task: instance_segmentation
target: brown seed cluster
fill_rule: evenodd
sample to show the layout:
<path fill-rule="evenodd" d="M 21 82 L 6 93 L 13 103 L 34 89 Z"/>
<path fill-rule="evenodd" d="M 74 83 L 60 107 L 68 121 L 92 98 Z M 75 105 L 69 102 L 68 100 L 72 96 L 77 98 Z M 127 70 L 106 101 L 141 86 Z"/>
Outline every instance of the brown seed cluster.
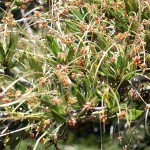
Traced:
<path fill-rule="evenodd" d="M 40 79 L 39 77 L 39 83 L 43 86 L 45 86 L 47 82 L 47 79 L 45 77 L 41 77 Z"/>
<path fill-rule="evenodd" d="M 43 28 L 47 26 L 48 24 L 48 22 L 46 21 L 42 21 L 41 23 L 41 27 L 43 27 Z"/>
<path fill-rule="evenodd" d="M 28 7 L 24 4 L 23 3 L 20 7 L 21 9 L 26 10 L 27 8 Z"/>
<path fill-rule="evenodd" d="M 59 78 L 60 82 L 66 87 L 71 85 L 72 83 L 70 79 L 67 75 L 60 75 Z"/>
<path fill-rule="evenodd" d="M 59 58 L 63 60 L 65 60 L 67 55 L 67 53 L 65 52 L 60 52 L 59 54 L 58 52 L 57 58 Z"/>
<path fill-rule="evenodd" d="M 77 120 L 75 118 L 71 118 L 68 122 L 69 125 L 71 126 L 75 126 L 77 124 Z"/>
<path fill-rule="evenodd" d="M 150 104 L 146 104 L 145 108 L 148 109 L 150 109 Z"/>
<path fill-rule="evenodd" d="M 41 12 L 38 11 L 34 11 L 34 17 L 39 18 L 41 17 Z"/>
<path fill-rule="evenodd" d="M 80 57 L 82 58 L 80 58 L 77 60 L 77 64 L 80 66 L 84 66 L 85 65 L 85 61 L 84 58 Z"/>
<path fill-rule="evenodd" d="M 105 114 L 100 114 L 99 117 L 100 121 L 104 123 L 105 123 L 107 119 L 107 115 Z"/>
<path fill-rule="evenodd" d="M 33 96 L 29 97 L 27 101 L 29 108 L 32 108 L 36 106 L 34 105 L 37 105 L 39 101 L 38 102 L 38 97 L 36 96 Z"/>
<path fill-rule="evenodd" d="M 133 63 L 136 65 L 140 65 L 141 61 L 141 57 L 140 56 L 137 56 L 133 57 Z"/>
<path fill-rule="evenodd" d="M 60 99 L 58 97 L 54 97 L 52 100 L 52 102 L 54 105 L 58 105 L 60 103 Z"/>
<path fill-rule="evenodd" d="M 57 35 L 57 36 L 62 42 L 63 43 L 69 45 L 73 44 L 75 38 L 72 33 L 69 33 L 62 36 L 63 35 Z"/>
<path fill-rule="evenodd" d="M 1 22 L 10 26 L 14 26 L 16 23 L 13 17 L 13 14 L 9 13 L 8 12 L 7 16 L 4 16 Z"/>
<path fill-rule="evenodd" d="M 126 117 L 126 110 L 121 110 L 121 112 L 119 113 L 117 113 L 117 117 L 120 119 L 122 119 Z"/>
<path fill-rule="evenodd" d="M 83 47 L 82 49 L 81 47 L 80 54 L 83 55 L 87 55 L 89 48 L 90 47 Z"/>
<path fill-rule="evenodd" d="M 122 42 L 124 40 L 130 36 L 130 33 L 126 32 L 122 33 L 118 33 L 117 37 L 118 41 Z"/>
<path fill-rule="evenodd" d="M 70 105 L 74 105 L 77 101 L 78 100 L 74 97 L 70 97 L 69 96 L 68 101 Z"/>
<path fill-rule="evenodd" d="M 5 104 L 11 102 L 11 99 L 7 97 L 3 97 L 5 98 L 2 98 L 1 102 Z"/>
<path fill-rule="evenodd" d="M 131 53 L 130 52 L 130 57 L 134 57 L 138 55 L 140 51 L 140 46 L 135 46 L 134 48 L 133 46 Z"/>
<path fill-rule="evenodd" d="M 94 32 L 94 25 L 93 27 L 90 23 L 89 25 L 82 21 L 81 23 L 80 21 L 79 28 L 80 28 L 82 32 L 86 32 L 86 31 L 90 32 Z"/>
<path fill-rule="evenodd" d="M 92 103 L 90 102 L 86 102 L 83 106 L 84 109 L 90 110 L 92 107 Z"/>
<path fill-rule="evenodd" d="M 5 5 L 7 8 L 11 8 L 12 4 L 11 2 L 6 2 Z"/>

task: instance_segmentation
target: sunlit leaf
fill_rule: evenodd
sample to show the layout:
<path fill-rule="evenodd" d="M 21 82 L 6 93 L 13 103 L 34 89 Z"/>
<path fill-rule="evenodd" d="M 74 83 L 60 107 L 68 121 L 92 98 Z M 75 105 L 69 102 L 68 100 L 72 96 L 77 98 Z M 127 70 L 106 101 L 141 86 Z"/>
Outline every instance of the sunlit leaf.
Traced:
<path fill-rule="evenodd" d="M 137 110 L 135 107 L 134 109 L 130 109 L 127 117 L 128 117 L 129 120 L 135 120 L 139 117 L 144 113 L 144 110 Z"/>

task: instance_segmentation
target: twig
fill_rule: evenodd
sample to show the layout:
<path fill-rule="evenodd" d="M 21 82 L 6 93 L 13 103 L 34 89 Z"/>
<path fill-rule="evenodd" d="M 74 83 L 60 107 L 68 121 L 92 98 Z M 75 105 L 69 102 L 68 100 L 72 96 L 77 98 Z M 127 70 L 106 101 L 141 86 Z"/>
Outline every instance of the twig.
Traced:
<path fill-rule="evenodd" d="M 34 150 L 36 150 L 37 146 L 40 141 L 48 132 L 46 130 L 37 140 L 35 145 L 33 149 Z"/>
<path fill-rule="evenodd" d="M 34 126 L 33 123 L 32 125 L 19 129 L 11 132 L 0 135 L 0 137 L 1 137 L 11 134 L 22 131 L 23 130 L 30 128 L 30 127 Z"/>

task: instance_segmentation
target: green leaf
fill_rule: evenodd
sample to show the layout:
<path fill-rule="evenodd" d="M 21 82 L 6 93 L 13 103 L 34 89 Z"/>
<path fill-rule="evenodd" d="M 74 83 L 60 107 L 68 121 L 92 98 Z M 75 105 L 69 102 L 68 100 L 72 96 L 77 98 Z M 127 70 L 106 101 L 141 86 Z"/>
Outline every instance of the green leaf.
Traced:
<path fill-rule="evenodd" d="M 15 4 L 18 6 L 20 6 L 24 3 L 20 0 L 15 0 Z"/>
<path fill-rule="evenodd" d="M 19 58 L 18 60 L 13 61 L 9 61 L 8 63 L 8 67 L 9 69 L 13 68 L 18 65 L 22 63 L 25 58 L 25 55 L 23 53 Z"/>
<path fill-rule="evenodd" d="M 15 89 L 18 90 L 22 91 L 22 93 L 25 93 L 26 89 L 25 86 L 18 82 L 18 83 L 15 84 Z"/>
<path fill-rule="evenodd" d="M 29 64 L 31 69 L 37 72 L 42 72 L 42 65 L 41 61 L 40 61 L 36 58 L 32 57 L 34 56 L 29 55 L 28 60 Z"/>
<path fill-rule="evenodd" d="M 128 0 L 124 0 L 126 12 L 129 13 L 131 11 L 132 7 L 131 6 L 131 2 L 130 4 Z"/>
<path fill-rule="evenodd" d="M 2 43 L 0 43 L 0 63 L 3 63 L 5 58 L 5 51 L 4 51 Z"/>
<path fill-rule="evenodd" d="M 109 109 L 113 109 L 116 104 L 114 99 L 112 97 L 114 96 L 111 94 L 109 94 L 107 95 L 111 97 L 107 100 L 106 99 L 106 104 Z"/>
<path fill-rule="evenodd" d="M 107 77 L 111 77 L 115 79 L 116 78 L 116 74 L 112 68 L 111 69 L 109 65 L 105 63 L 106 64 L 102 64 L 100 68 L 100 73 L 101 75 L 105 75 Z"/>
<path fill-rule="evenodd" d="M 13 32 L 10 36 L 10 40 L 8 45 L 8 49 L 16 49 L 18 41 L 18 35 L 17 34 L 13 34 Z"/>
<path fill-rule="evenodd" d="M 69 51 L 67 56 L 66 59 L 67 63 L 68 62 L 72 60 L 74 56 L 74 51 L 72 47 L 69 47 Z"/>
<path fill-rule="evenodd" d="M 54 121 L 61 122 L 66 122 L 66 118 L 64 116 L 54 109 L 52 109 L 51 112 L 53 116 L 53 118 L 56 120 Z"/>
<path fill-rule="evenodd" d="M 139 26 L 139 22 L 133 22 L 131 26 L 131 29 L 129 30 L 136 32 L 137 31 Z"/>
<path fill-rule="evenodd" d="M 13 61 L 15 62 L 10 62 L 9 60 L 8 64 L 8 68 L 11 69 L 13 68 L 19 63 L 18 60 Z"/>
<path fill-rule="evenodd" d="M 23 135 L 23 131 L 19 132 L 18 132 L 14 134 L 13 134 L 9 137 L 9 141 L 8 141 L 7 145 L 9 145 L 11 150 L 15 149 L 19 142 L 20 142 L 21 136 L 21 132 Z"/>
<path fill-rule="evenodd" d="M 50 65 L 55 66 L 59 63 L 52 58 L 48 58 L 47 61 Z"/>
<path fill-rule="evenodd" d="M 145 36 L 144 40 L 146 43 L 146 48 L 150 54 L 150 31 L 147 30 Z"/>
<path fill-rule="evenodd" d="M 84 16 L 78 11 L 76 9 L 72 9 L 74 10 L 71 10 L 74 15 L 81 21 L 82 21 Z"/>
<path fill-rule="evenodd" d="M 16 52 L 16 49 L 18 41 L 18 36 L 19 35 L 15 34 L 12 33 L 9 38 L 9 42 L 7 46 L 6 56 L 6 60 L 9 62 L 11 62 L 11 61 L 13 57 Z"/>
<path fill-rule="evenodd" d="M 138 0 L 131 0 L 132 2 L 132 11 L 136 12 L 137 13 L 139 9 L 139 7 Z"/>
<path fill-rule="evenodd" d="M 118 56 L 117 61 L 117 66 L 120 70 L 122 67 L 122 63 L 123 59 L 122 61 L 122 56 Z"/>
<path fill-rule="evenodd" d="M 91 19 L 89 13 L 88 12 L 88 8 L 85 7 L 81 8 L 80 9 L 80 13 L 82 13 L 82 16 L 86 17 L 84 18 L 87 24 L 88 23 L 89 23 Z"/>
<path fill-rule="evenodd" d="M 126 8 L 126 12 L 129 13 L 132 11 L 136 12 L 137 13 L 139 8 L 138 7 L 138 0 L 124 0 L 124 1 Z"/>
<path fill-rule="evenodd" d="M 76 95 L 79 105 L 82 106 L 85 104 L 85 100 L 84 96 L 80 91 L 76 89 Z"/>
<path fill-rule="evenodd" d="M 51 35 L 47 35 L 46 37 L 48 46 L 50 51 L 56 56 L 57 56 L 60 51 L 61 53 L 61 51 L 56 41 Z"/>
<path fill-rule="evenodd" d="M 83 84 L 85 91 L 85 95 L 90 94 L 90 83 L 88 79 L 83 79 Z"/>
<path fill-rule="evenodd" d="M 44 105 L 52 106 L 51 100 L 50 102 L 49 99 L 50 101 L 50 96 L 46 94 L 40 97 L 41 104 L 46 104 Z"/>
<path fill-rule="evenodd" d="M 97 34 L 98 38 L 98 45 L 101 49 L 102 50 L 106 49 L 109 45 L 108 41 L 102 32 L 101 32 Z"/>
<path fill-rule="evenodd" d="M 67 27 L 68 27 L 72 30 L 76 32 L 80 32 L 81 30 L 77 27 L 79 26 L 75 25 L 75 23 L 64 20 L 65 24 L 66 22 Z"/>
<path fill-rule="evenodd" d="M 143 114 L 144 110 L 137 110 L 134 108 L 135 109 L 130 109 L 127 117 L 125 117 L 129 119 L 127 120 L 135 120 Z"/>

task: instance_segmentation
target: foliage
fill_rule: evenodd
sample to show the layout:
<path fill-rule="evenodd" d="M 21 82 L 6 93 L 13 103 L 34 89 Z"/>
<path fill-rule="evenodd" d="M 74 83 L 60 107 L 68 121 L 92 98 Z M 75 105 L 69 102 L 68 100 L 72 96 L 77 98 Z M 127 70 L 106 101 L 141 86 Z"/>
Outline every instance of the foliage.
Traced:
<path fill-rule="evenodd" d="M 33 149 L 37 149 L 38 144 L 43 144 L 43 148 L 47 149 L 53 146 L 58 149 L 57 141 L 64 141 L 70 130 L 81 126 L 86 126 L 89 122 L 98 123 L 100 132 L 100 141 L 98 145 L 103 149 L 103 139 L 108 140 L 103 130 L 108 134 L 111 128 L 111 136 L 117 140 L 121 147 L 133 149 L 140 148 L 139 143 L 146 139 L 149 133 L 149 123 L 148 119 L 150 106 L 149 102 L 150 96 L 150 77 L 149 79 L 150 51 L 150 4 L 148 0 L 107 0 L 103 1 L 93 0 L 75 0 L 69 1 L 65 0 L 59 1 L 43 1 L 39 2 L 27 0 L 28 1 L 15 0 L 1 3 L 0 45 L 0 89 L 1 141 L 4 145 L 11 149 L 19 147 L 18 143 L 23 144 L 26 139 L 31 138 L 34 144 Z M 133 133 L 143 131 L 143 125 L 147 131 L 142 135 L 137 136 L 137 142 L 133 137 Z M 141 147 L 142 149 L 146 146 Z"/>

